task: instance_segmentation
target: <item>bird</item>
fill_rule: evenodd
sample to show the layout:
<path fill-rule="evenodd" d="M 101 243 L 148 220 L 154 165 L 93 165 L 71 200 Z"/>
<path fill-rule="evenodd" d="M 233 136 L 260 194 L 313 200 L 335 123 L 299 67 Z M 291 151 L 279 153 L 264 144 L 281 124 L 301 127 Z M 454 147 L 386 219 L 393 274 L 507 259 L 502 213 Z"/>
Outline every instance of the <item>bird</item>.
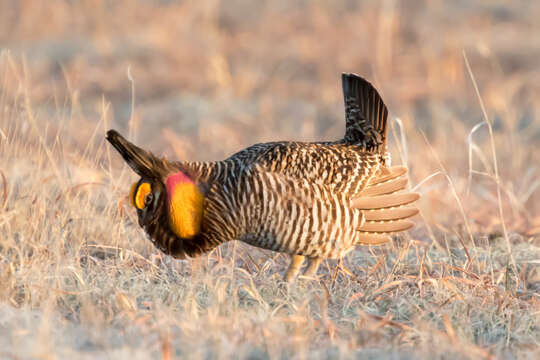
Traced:
<path fill-rule="evenodd" d="M 341 140 L 314 142 L 282 141 L 254 144 L 220 161 L 174 161 L 159 157 L 133 144 L 112 128 L 106 134 L 106 138 L 140 179 L 131 186 L 130 201 L 136 210 L 139 223 L 155 246 L 165 253 L 179 259 L 192 258 L 208 252 L 229 240 L 239 240 L 253 246 L 292 255 L 292 259 L 285 275 L 285 281 L 293 282 L 307 257 L 309 263 L 303 273 L 305 277 L 315 277 L 322 259 L 340 259 L 357 245 L 379 245 L 392 241 L 392 235 L 412 228 L 415 224 L 408 219 L 418 213 L 418 209 L 412 205 L 421 195 L 407 190 L 407 166 L 391 166 L 387 145 L 387 108 L 378 92 L 372 84 L 358 75 L 345 73 L 341 75 L 345 109 L 345 134 Z"/>

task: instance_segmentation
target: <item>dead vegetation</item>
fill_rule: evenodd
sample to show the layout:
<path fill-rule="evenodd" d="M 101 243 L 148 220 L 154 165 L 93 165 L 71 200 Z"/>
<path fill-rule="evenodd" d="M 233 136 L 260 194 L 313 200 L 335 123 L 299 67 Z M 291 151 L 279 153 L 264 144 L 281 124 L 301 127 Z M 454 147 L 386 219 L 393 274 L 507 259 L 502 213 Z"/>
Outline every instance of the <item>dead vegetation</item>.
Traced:
<path fill-rule="evenodd" d="M 539 66 L 540 5 L 528 1 L 461 6 L 438 2 L 368 2 L 356 5 L 347 1 L 303 3 L 230 1 L 178 2 L 158 1 L 3 1 L 0 7 L 0 157 L 0 358 L 270 358 L 540 358 L 540 188 Z M 288 290 L 280 281 L 287 263 L 285 257 L 232 241 L 202 258 L 178 262 L 161 255 L 143 236 L 125 196 L 135 176 L 104 143 L 103 134 L 107 128 L 116 127 L 159 153 L 189 159 L 218 159 L 252 143 L 280 139 L 335 139 L 342 135 L 344 122 L 339 77 L 340 72 L 355 72 L 370 78 L 380 88 L 393 117 L 391 131 L 393 162 L 409 164 L 411 182 L 423 195 L 417 227 L 391 245 L 375 248 L 360 247 L 339 263 L 330 260 L 320 268 L 318 280 L 301 279 Z"/>

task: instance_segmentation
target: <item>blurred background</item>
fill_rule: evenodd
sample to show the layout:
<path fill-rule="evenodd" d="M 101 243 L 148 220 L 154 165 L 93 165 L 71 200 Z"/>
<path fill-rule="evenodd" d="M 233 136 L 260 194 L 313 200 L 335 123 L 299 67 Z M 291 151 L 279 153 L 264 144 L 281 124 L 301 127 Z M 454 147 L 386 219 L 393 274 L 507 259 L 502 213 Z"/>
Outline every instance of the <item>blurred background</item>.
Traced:
<path fill-rule="evenodd" d="M 0 358 L 173 358 L 173 354 L 205 359 L 216 355 L 255 358 L 313 357 L 326 358 L 367 354 L 371 358 L 454 358 L 538 358 L 540 270 L 540 1 L 515 0 L 457 1 L 385 0 L 379 1 L 115 0 L 0 0 L 0 297 Z M 113 127 L 157 154 L 183 160 L 217 160 L 254 143 L 278 140 L 335 140 L 344 135 L 344 115 L 340 73 L 354 72 L 374 83 L 390 110 L 389 144 L 394 164 L 408 164 L 411 186 L 422 194 L 415 228 L 386 246 L 373 248 L 360 247 L 343 260 L 353 274 L 343 272 L 336 261 L 325 261 L 319 272 L 319 281 L 301 281 L 289 292 L 280 282 L 290 258 L 233 241 L 196 260 L 173 261 L 156 250 L 143 234 L 126 197 L 135 176 L 104 140 L 105 131 Z"/>
<path fill-rule="evenodd" d="M 464 60 L 466 54 L 494 129 L 500 170 L 509 201 L 507 211 L 516 228 L 525 231 L 538 209 L 538 197 L 540 66 L 540 3 L 535 1 L 358 1 L 210 1 L 2 0 L 0 4 L 0 45 L 2 50 L 2 104 L 14 104 L 24 96 L 30 102 L 39 123 L 51 138 L 61 133 L 62 142 L 75 148 L 85 147 L 89 139 L 101 144 L 105 128 L 115 128 L 158 153 L 183 159 L 209 160 L 223 158 L 252 143 L 275 140 L 301 140 L 336 139 L 342 136 L 344 127 L 340 72 L 354 72 L 370 80 L 380 90 L 393 118 L 399 118 L 402 125 L 392 119 L 391 143 L 396 163 L 409 162 L 413 185 L 441 170 L 441 165 L 456 178 L 456 187 L 470 192 L 478 184 L 483 190 L 471 201 L 471 213 L 495 210 L 489 176 L 471 174 L 471 169 L 493 176 L 493 157 L 485 125 L 469 137 L 472 128 L 485 119 Z M 439 177 L 427 182 L 421 191 L 447 191 L 448 181 Z M 441 204 L 435 195 L 425 209 L 435 213 Z M 402 152 L 396 156 L 396 145 Z"/>
<path fill-rule="evenodd" d="M 24 135 L 26 119 L 15 116 L 22 106 L 31 106 L 39 128 L 50 142 L 59 137 L 65 147 L 73 150 L 73 161 L 82 161 L 76 155 L 94 145 L 97 161 L 104 160 L 103 134 L 107 128 L 116 128 L 140 144 L 166 156 L 192 160 L 219 160 L 252 143 L 277 140 L 328 140 L 340 138 L 344 130 L 340 72 L 354 72 L 370 80 L 378 88 L 391 112 L 391 149 L 395 163 L 409 164 L 412 184 L 422 183 L 418 190 L 427 195 L 423 201 L 423 216 L 437 223 L 463 223 L 463 214 L 449 190 L 449 181 L 466 204 L 466 211 L 476 231 L 500 231 L 499 206 L 494 192 L 497 181 L 493 158 L 497 156 L 504 201 L 504 215 L 511 229 L 522 233 L 538 227 L 540 135 L 539 117 L 540 105 L 540 3 L 533 1 L 404 1 L 292 1 L 208 1 L 4 0 L 0 2 L 0 35 L 4 123 L 19 119 L 17 127 Z M 495 154 L 492 147 L 487 126 L 473 127 L 485 121 L 471 74 L 473 74 L 494 133 Z"/>

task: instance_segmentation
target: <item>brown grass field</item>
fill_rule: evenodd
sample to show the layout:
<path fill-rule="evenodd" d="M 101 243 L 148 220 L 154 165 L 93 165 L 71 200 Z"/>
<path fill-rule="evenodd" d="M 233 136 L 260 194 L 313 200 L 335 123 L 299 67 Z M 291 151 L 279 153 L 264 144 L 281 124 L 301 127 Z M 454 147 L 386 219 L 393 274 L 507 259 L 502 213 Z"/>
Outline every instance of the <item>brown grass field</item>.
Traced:
<path fill-rule="evenodd" d="M 347 1 L 291 1 L 25 0 L 0 0 L 0 359 L 207 359 L 214 358 L 325 359 L 329 358 L 400 359 L 540 359 L 540 5 L 539 1 Z M 373 81 L 390 109 L 390 146 L 394 164 L 409 165 L 411 186 L 423 195 L 416 227 L 383 247 L 359 247 L 339 262 L 324 261 L 317 279 L 300 279 L 288 289 L 281 281 L 289 257 L 233 241 L 200 258 L 179 262 L 161 254 L 146 238 L 126 197 L 135 175 L 103 139 L 106 129 L 115 128 L 154 152 L 174 158 L 200 160 L 220 159 L 253 143 L 274 140 L 333 140 L 344 135 L 344 119 L 340 72 L 355 72 Z"/>

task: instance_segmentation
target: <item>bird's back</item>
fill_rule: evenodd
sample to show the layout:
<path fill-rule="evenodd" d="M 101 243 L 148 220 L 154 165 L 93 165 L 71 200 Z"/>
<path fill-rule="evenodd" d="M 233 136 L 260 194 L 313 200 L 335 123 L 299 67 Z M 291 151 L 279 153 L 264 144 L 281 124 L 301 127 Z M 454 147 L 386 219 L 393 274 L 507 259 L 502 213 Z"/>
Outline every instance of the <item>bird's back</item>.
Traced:
<path fill-rule="evenodd" d="M 383 162 L 379 154 L 371 152 L 365 152 L 359 145 L 335 143 L 291 142 L 257 143 L 219 162 L 183 162 L 184 166 L 192 168 L 208 182 L 225 182 L 229 179 L 237 177 L 254 167 L 297 180 L 308 180 L 336 192 L 342 192 L 350 196 L 354 196 L 364 187 L 369 178 L 377 172 Z"/>

